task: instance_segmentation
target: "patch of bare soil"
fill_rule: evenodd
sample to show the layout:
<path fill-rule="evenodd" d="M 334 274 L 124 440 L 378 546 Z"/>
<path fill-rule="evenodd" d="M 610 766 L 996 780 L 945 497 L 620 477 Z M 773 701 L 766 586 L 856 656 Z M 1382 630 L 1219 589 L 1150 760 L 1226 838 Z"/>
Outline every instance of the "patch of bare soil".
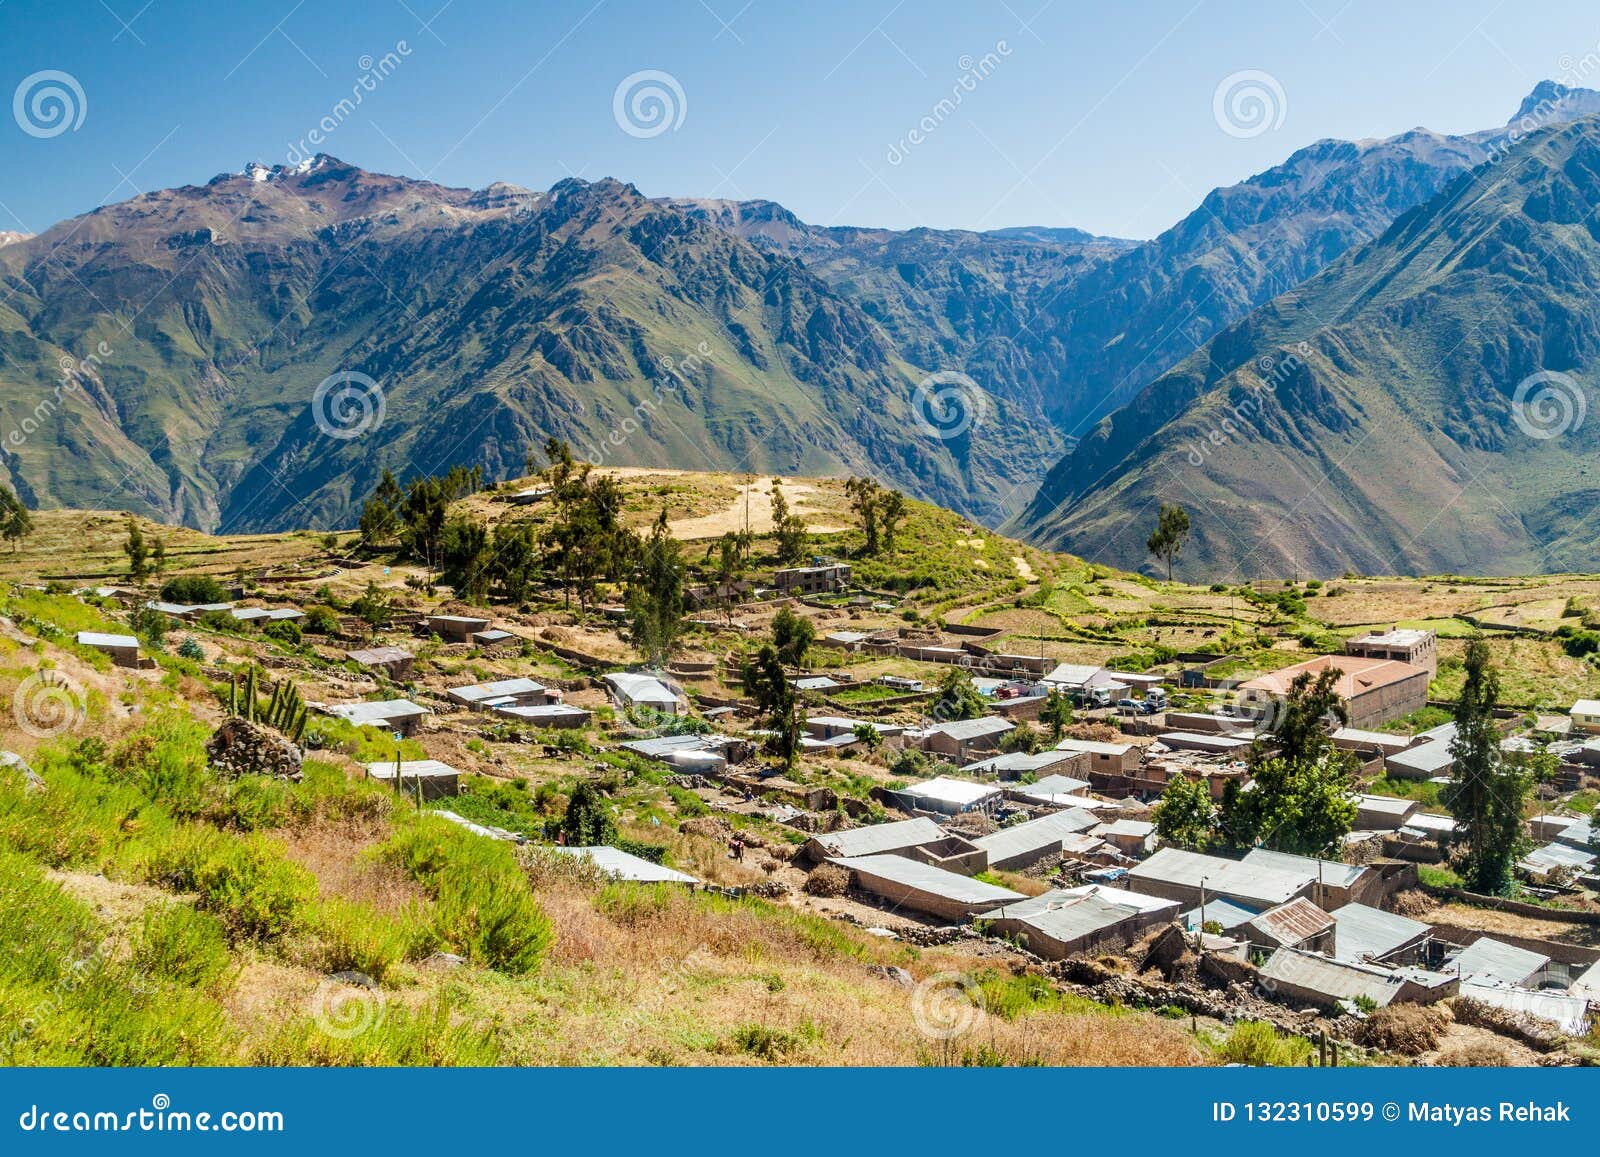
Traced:
<path fill-rule="evenodd" d="M 723 511 L 700 517 L 675 520 L 670 523 L 671 534 L 681 540 L 718 538 L 726 533 L 742 531 L 747 525 L 754 534 L 770 534 L 773 529 L 773 509 L 771 497 L 771 480 L 765 478 L 738 487 L 737 497 Z M 813 516 L 823 513 L 808 502 L 817 492 L 811 485 L 780 480 L 780 489 L 792 512 L 805 518 L 811 533 L 834 533 L 842 531 L 844 527 L 813 520 Z"/>

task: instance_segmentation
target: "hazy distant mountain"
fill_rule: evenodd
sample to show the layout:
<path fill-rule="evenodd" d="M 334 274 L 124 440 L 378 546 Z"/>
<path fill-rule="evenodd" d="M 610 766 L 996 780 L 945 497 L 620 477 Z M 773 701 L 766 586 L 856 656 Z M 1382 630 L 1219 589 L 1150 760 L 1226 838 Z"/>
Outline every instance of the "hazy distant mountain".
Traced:
<path fill-rule="evenodd" d="M 1499 160 L 1457 180 L 1442 194 L 1397 221 L 1385 234 L 1218 336 L 1106 422 L 1056 469 L 1019 523 L 1036 540 L 1113 563 L 1140 566 L 1156 502 L 1179 501 L 1193 512 L 1195 529 L 1181 569 L 1188 575 L 1243 578 L 1272 573 L 1510 573 L 1600 568 L 1600 485 L 1588 478 L 1600 446 L 1600 422 L 1590 410 L 1600 369 L 1600 118 L 1533 130 Z"/>

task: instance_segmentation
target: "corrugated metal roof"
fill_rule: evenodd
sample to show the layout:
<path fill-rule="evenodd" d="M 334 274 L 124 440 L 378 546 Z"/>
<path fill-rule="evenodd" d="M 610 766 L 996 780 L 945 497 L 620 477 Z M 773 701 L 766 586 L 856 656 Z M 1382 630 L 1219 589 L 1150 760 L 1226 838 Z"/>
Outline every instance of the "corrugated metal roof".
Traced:
<path fill-rule="evenodd" d="M 1198 906 L 1181 915 L 1180 922 L 1189 931 L 1200 930 L 1206 923 L 1216 923 L 1227 933 L 1247 923 L 1261 913 L 1262 908 L 1243 905 L 1223 897 L 1208 898 L 1203 910 Z"/>
<path fill-rule="evenodd" d="M 402 779 L 456 776 L 460 774 L 459 770 L 441 761 L 431 759 L 400 761 L 400 774 Z M 395 761 L 366 763 L 366 768 L 369 775 L 374 778 L 393 780 L 395 773 Z"/>
<path fill-rule="evenodd" d="M 1588 1002 L 1584 997 L 1548 991 L 1535 991 L 1474 979 L 1462 981 L 1459 996 L 1553 1023 L 1568 1035 L 1581 1036 L 1589 1031 Z"/>
<path fill-rule="evenodd" d="M 1070 760 L 1073 753 L 1056 750 L 1048 750 L 1035 753 L 1009 752 L 972 763 L 960 768 L 964 772 L 977 773 L 981 772 L 998 773 L 1007 771 L 1021 773 L 1033 772 Z M 1089 786 L 1079 781 L 1073 781 L 1083 787 Z"/>
<path fill-rule="evenodd" d="M 1281 945 L 1299 945 L 1324 933 L 1335 924 L 1334 918 L 1309 900 L 1301 897 L 1265 911 L 1250 921 L 1250 926 L 1269 939 Z"/>
<path fill-rule="evenodd" d="M 1013 920 L 1051 939 L 1069 943 L 1107 931 L 1139 914 L 1139 909 L 1093 895 L 1068 895 L 1057 891 L 1025 901 L 991 910 L 980 918 Z"/>
<path fill-rule="evenodd" d="M 859 857 L 894 851 L 939 841 L 946 838 L 946 833 L 937 823 L 925 817 L 919 817 L 914 819 L 822 834 L 813 837 L 830 856 L 845 857 Z"/>
<path fill-rule="evenodd" d="M 450 697 L 459 701 L 474 703 L 489 699 L 526 694 L 537 694 L 547 690 L 544 685 L 530 678 L 510 678 L 488 682 L 452 688 L 447 691 Z"/>
<path fill-rule="evenodd" d="M 1002 829 L 973 841 L 978 846 L 985 849 L 992 861 L 1004 861 L 1042 849 L 1060 845 L 1065 837 L 1086 831 L 1096 825 L 1095 818 L 1078 809 L 1069 809 Z"/>
<path fill-rule="evenodd" d="M 981 716 L 973 719 L 948 721 L 926 729 L 925 734 L 942 734 L 957 740 L 969 740 L 1010 731 L 1015 726 L 1010 721 L 994 716 Z"/>
<path fill-rule="evenodd" d="M 665 882 L 695 884 L 699 882 L 697 878 L 609 846 L 564 847 L 557 846 L 550 849 L 558 853 L 588 858 L 606 873 L 624 881 L 645 882 Z"/>
<path fill-rule="evenodd" d="M 1451 965 L 1463 978 L 1476 977 L 1513 984 L 1521 984 L 1532 979 L 1550 964 L 1550 957 L 1487 937 L 1482 937 L 1456 955 Z"/>
<path fill-rule="evenodd" d="M 382 664 L 412 659 L 415 657 L 409 652 L 397 646 L 382 646 L 374 648 L 346 651 L 346 658 L 365 665 Z"/>
<path fill-rule="evenodd" d="M 651 675 L 633 672 L 618 672 L 604 675 L 603 680 L 611 686 L 620 696 L 633 703 L 678 703 L 675 694 L 659 679 Z"/>
<path fill-rule="evenodd" d="M 326 709 L 329 713 L 343 718 L 359 726 L 381 724 L 391 720 L 409 718 L 430 713 L 428 709 L 403 698 L 383 701 L 332 705 Z"/>
<path fill-rule="evenodd" d="M 562 704 L 545 704 L 541 705 L 516 705 L 498 706 L 494 708 L 496 714 L 522 719 L 532 722 L 550 719 L 568 719 L 580 716 L 587 717 L 590 713 L 584 709 Z"/>
<path fill-rule="evenodd" d="M 1562 843 L 1550 843 L 1529 852 L 1518 861 L 1518 866 L 1529 873 L 1543 875 L 1558 869 L 1586 871 L 1594 867 L 1597 856 Z"/>
<path fill-rule="evenodd" d="M 1031 795 L 1063 795 L 1079 793 L 1090 787 L 1089 782 L 1069 776 L 1058 774 L 1052 774 L 1042 777 L 1031 784 L 1025 786 L 1022 790 Z"/>
<path fill-rule="evenodd" d="M 1334 955 L 1338 959 L 1358 962 L 1369 959 L 1380 959 L 1426 936 L 1431 930 L 1429 925 L 1400 915 L 1361 904 L 1352 903 L 1343 906 L 1331 913 L 1336 923 Z"/>
<path fill-rule="evenodd" d="M 943 776 L 910 784 L 894 793 L 916 800 L 925 800 L 946 803 L 964 807 L 970 807 L 1001 795 L 1001 789 L 995 786 Z"/>
<path fill-rule="evenodd" d="M 79 645 L 94 647 L 133 648 L 138 648 L 138 639 L 130 635 L 116 634 L 88 631 L 81 631 L 77 633 L 76 640 Z"/>
<path fill-rule="evenodd" d="M 1355 885 L 1369 870 L 1365 867 L 1275 851 L 1263 848 L 1256 848 L 1247 853 L 1242 862 L 1293 873 L 1304 873 L 1314 880 L 1319 879 L 1325 886 L 1345 888 Z"/>
<path fill-rule="evenodd" d="M 1134 744 L 1087 740 L 1067 739 L 1057 744 L 1057 751 L 1082 752 L 1112 756 L 1120 756 L 1135 748 Z"/>
<path fill-rule="evenodd" d="M 832 857 L 830 862 L 854 872 L 876 877 L 958 903 L 984 906 L 1025 899 L 1020 893 L 897 855 L 876 854 L 854 857 Z"/>
<path fill-rule="evenodd" d="M 1204 878 L 1207 892 L 1266 907 L 1286 902 L 1315 881 L 1315 871 L 1286 871 L 1258 862 L 1233 861 L 1169 847 L 1161 849 L 1148 859 L 1130 870 L 1130 877 L 1198 888 Z"/>
<path fill-rule="evenodd" d="M 1274 983 L 1289 984 L 1332 1000 L 1354 1000 L 1365 996 L 1380 1008 L 1391 1003 L 1404 984 L 1404 976 L 1372 966 L 1342 961 L 1285 947 L 1277 949 L 1259 971 L 1260 980 L 1270 989 Z"/>

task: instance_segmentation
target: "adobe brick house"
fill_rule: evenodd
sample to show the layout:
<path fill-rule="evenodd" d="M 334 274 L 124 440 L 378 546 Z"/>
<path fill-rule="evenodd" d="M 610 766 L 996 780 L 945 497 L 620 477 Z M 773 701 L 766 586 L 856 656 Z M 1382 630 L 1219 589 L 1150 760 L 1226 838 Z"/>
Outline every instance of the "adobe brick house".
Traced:
<path fill-rule="evenodd" d="M 1349 715 L 1348 726 L 1355 728 L 1371 728 L 1402 717 L 1426 706 L 1430 673 L 1426 668 L 1399 661 L 1350 655 L 1333 655 L 1319 657 L 1254 678 L 1239 686 L 1242 703 L 1268 711 L 1271 704 L 1286 697 L 1295 678 L 1307 673 L 1314 681 L 1325 669 L 1338 672 L 1337 692 Z"/>

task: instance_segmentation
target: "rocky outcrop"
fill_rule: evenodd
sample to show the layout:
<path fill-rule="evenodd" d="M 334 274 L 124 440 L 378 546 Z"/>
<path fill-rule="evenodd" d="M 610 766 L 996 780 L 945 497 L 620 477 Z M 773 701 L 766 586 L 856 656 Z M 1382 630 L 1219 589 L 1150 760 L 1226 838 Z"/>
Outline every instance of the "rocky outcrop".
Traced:
<path fill-rule="evenodd" d="M 212 768 L 229 779 L 247 775 L 265 775 L 284 780 L 299 781 L 302 775 L 303 753 L 299 747 L 271 728 L 234 716 L 224 722 L 207 742 L 206 751 Z"/>

